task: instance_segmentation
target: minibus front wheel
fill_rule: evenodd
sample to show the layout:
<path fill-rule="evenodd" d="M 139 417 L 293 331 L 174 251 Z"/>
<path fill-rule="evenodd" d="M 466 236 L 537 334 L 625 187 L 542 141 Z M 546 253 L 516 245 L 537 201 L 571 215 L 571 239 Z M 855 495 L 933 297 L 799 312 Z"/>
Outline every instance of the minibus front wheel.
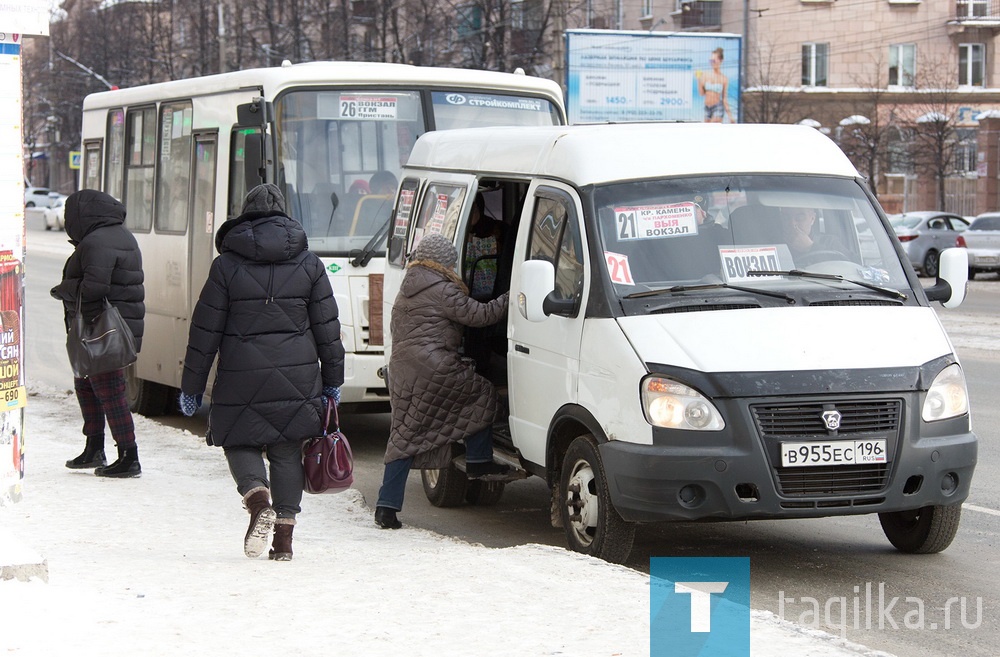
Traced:
<path fill-rule="evenodd" d="M 914 510 L 883 513 L 879 514 L 880 523 L 886 536 L 892 545 L 902 552 L 918 554 L 928 554 L 941 552 L 949 546 L 957 533 L 961 515 L 961 504 L 945 506 L 929 506 Z"/>
<path fill-rule="evenodd" d="M 625 521 L 613 506 L 607 484 L 607 479 L 599 453 L 596 439 L 592 435 L 586 434 L 573 440 L 565 454 L 559 485 L 559 494 L 562 523 L 571 549 L 614 563 L 623 563 L 631 552 L 636 524 Z"/>

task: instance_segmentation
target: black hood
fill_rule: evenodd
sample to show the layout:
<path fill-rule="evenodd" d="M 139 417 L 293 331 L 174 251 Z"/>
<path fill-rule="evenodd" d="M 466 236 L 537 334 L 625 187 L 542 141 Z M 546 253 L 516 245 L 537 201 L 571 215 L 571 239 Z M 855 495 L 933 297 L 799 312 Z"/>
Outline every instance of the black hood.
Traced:
<path fill-rule="evenodd" d="M 103 192 L 89 189 L 85 189 L 72 193 L 65 202 L 65 229 L 71 243 L 76 245 L 88 234 L 99 227 L 124 224 L 126 213 L 125 206 L 113 197 Z"/>

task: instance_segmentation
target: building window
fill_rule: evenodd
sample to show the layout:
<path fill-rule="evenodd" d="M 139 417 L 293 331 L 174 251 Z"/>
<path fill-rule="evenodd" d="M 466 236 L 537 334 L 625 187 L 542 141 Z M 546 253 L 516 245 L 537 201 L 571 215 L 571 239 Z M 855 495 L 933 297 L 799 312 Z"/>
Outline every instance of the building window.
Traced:
<path fill-rule="evenodd" d="M 984 86 L 985 62 L 985 45 L 980 43 L 975 44 L 959 44 L 959 85 L 966 86 Z"/>
<path fill-rule="evenodd" d="M 989 15 L 989 0 L 958 0 L 957 5 L 958 16 L 961 18 L 971 18 L 984 17 Z"/>
<path fill-rule="evenodd" d="M 802 73 L 801 82 L 803 86 L 818 87 L 827 87 L 827 74 L 829 43 L 804 43 L 802 47 Z"/>
<path fill-rule="evenodd" d="M 653 4 L 652 0 L 642 0 L 640 17 L 651 17 L 653 13 Z"/>
<path fill-rule="evenodd" d="M 915 44 L 894 44 L 889 46 L 889 75 L 888 84 L 892 86 L 903 86 L 910 87 L 914 86 L 916 49 Z"/>

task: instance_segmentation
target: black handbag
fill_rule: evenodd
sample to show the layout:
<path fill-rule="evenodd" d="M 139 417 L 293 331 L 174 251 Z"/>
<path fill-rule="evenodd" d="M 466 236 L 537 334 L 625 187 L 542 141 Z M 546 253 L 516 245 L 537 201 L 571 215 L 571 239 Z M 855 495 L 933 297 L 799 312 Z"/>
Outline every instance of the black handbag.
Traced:
<path fill-rule="evenodd" d="M 67 350 L 71 367 L 75 377 L 82 378 L 121 369 L 135 362 L 137 357 L 134 337 L 115 306 L 104 297 L 104 310 L 90 322 L 86 321 L 81 310 L 81 300 L 79 295 L 76 300 L 76 311 L 71 320 L 67 336 Z"/>

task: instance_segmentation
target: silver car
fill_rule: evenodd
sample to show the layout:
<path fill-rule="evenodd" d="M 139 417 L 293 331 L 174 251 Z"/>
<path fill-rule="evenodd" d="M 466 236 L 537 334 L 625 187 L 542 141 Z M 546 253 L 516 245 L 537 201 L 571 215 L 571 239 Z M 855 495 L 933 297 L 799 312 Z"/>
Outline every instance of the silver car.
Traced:
<path fill-rule="evenodd" d="M 1000 271 L 1000 212 L 990 212 L 978 215 L 972 223 L 968 230 L 956 239 L 956 246 L 965 247 L 968 253 L 969 269 L 969 279 L 973 279 L 977 273 Z"/>
<path fill-rule="evenodd" d="M 935 277 L 938 273 L 940 251 L 955 246 L 957 236 L 968 228 L 970 223 L 966 218 L 950 213 L 935 211 L 917 211 L 887 216 L 913 267 L 928 277 Z"/>

